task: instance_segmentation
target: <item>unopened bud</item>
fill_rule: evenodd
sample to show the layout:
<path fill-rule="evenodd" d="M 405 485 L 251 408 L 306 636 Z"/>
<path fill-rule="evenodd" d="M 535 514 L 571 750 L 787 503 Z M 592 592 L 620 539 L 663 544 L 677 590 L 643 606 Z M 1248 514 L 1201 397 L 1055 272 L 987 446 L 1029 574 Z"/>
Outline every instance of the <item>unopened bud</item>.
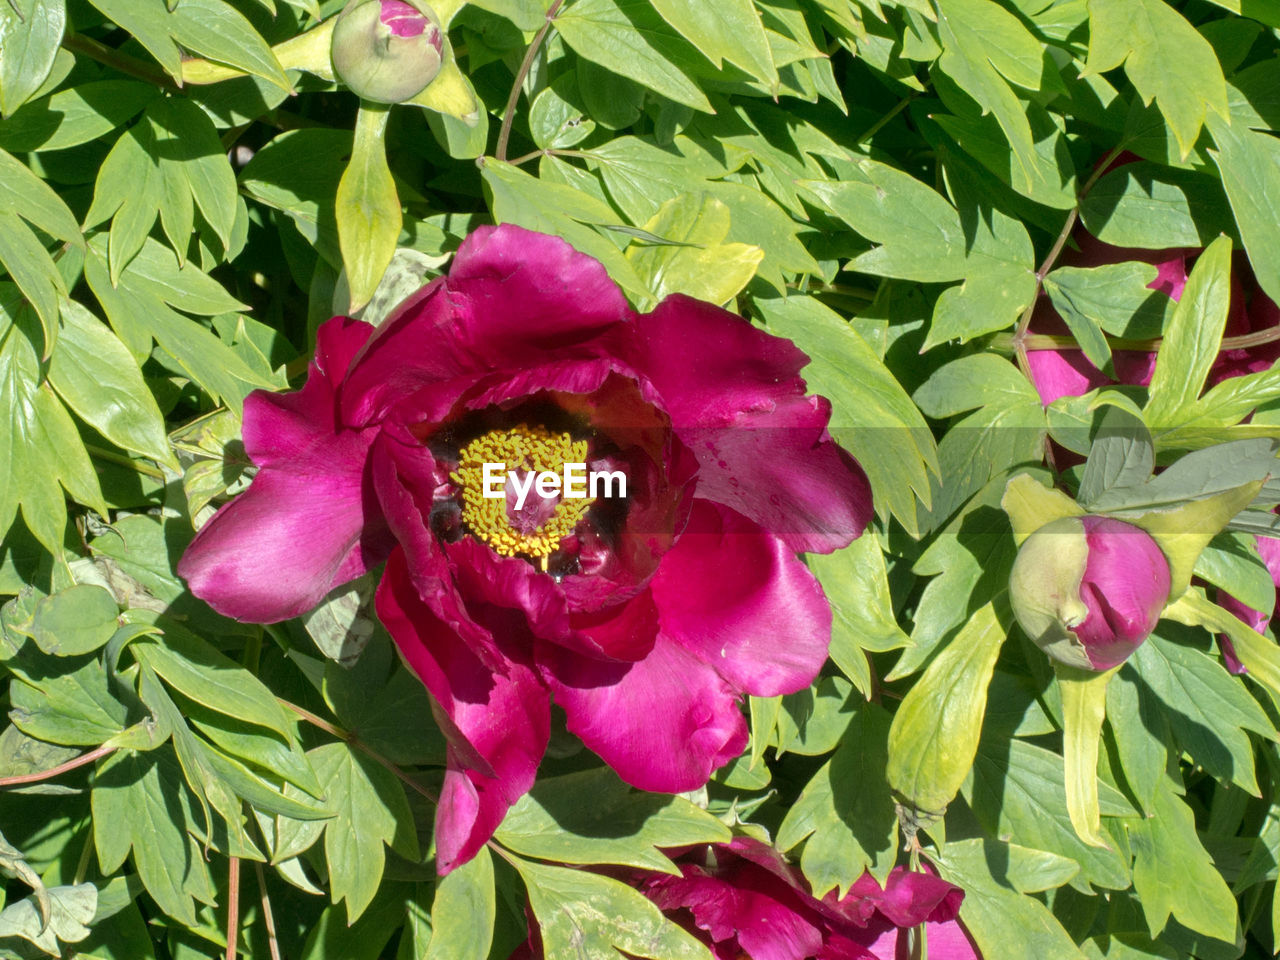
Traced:
<path fill-rule="evenodd" d="M 1087 670 L 1102 671 L 1122 664 L 1155 628 L 1170 593 L 1170 573 L 1168 561 L 1152 537 L 1137 526 L 1110 517 L 1090 516 L 1062 518 L 1043 526 L 1027 538 L 1016 557 L 1010 577 L 1010 597 L 1015 617 L 1028 636 L 1052 659 Z"/>
<path fill-rule="evenodd" d="M 331 56 L 335 73 L 354 92 L 365 100 L 382 103 L 395 103 L 408 100 L 423 90 L 438 74 L 442 65 L 443 38 L 437 17 L 430 8 L 416 0 L 364 0 L 351 3 L 340 14 L 333 33 Z"/>

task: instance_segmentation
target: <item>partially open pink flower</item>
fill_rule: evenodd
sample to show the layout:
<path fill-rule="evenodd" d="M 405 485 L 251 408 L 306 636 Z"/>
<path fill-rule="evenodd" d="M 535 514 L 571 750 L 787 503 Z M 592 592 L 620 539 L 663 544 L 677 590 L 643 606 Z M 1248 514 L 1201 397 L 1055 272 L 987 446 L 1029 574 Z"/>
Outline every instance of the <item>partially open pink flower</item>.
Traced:
<path fill-rule="evenodd" d="M 512 803 L 530 788 L 547 743 L 553 694 L 573 731 L 632 785 L 671 793 L 696 788 L 748 742 L 740 695 L 772 696 L 807 687 L 825 662 L 832 615 L 821 589 L 795 552 L 837 550 L 860 533 L 872 512 L 866 475 L 828 434 L 829 403 L 805 394 L 803 352 L 719 307 L 682 296 L 669 296 L 649 314 L 635 315 L 601 265 L 554 237 L 502 225 L 477 230 L 460 246 L 449 272 L 406 300 L 380 327 L 338 317 L 321 327 L 307 385 L 293 394 L 253 393 L 245 403 L 244 446 L 259 470 L 251 486 L 202 528 L 178 567 L 193 591 L 225 615 L 261 623 L 293 617 L 313 608 L 335 587 L 386 561 L 376 608 L 405 659 L 431 692 L 451 749 L 435 827 L 439 869 L 446 872 L 476 853 Z M 625 477 L 625 497 L 600 488 L 594 500 L 529 488 L 535 472 L 563 473 L 566 462 Z M 497 499 L 485 497 L 485 463 L 502 463 L 512 474 L 498 473 Z"/>
<path fill-rule="evenodd" d="M 1171 581 L 1168 561 L 1151 535 L 1138 527 L 1113 518 L 1089 515 L 1055 520 L 1030 535 L 1020 549 L 1010 575 L 1010 597 L 1015 616 L 1030 639 L 1056 661 L 1086 670 L 1103 671 L 1122 664 L 1154 629 L 1168 599 Z"/>
<path fill-rule="evenodd" d="M 865 872 L 840 899 L 833 890 L 821 899 L 814 897 L 800 872 L 786 862 L 770 845 L 742 836 L 729 843 L 696 848 L 678 859 L 681 876 L 641 872 L 630 880 L 669 917 L 706 944 L 717 960 L 892 960 L 907 956 L 907 930 L 924 925 L 929 960 L 981 960 L 981 955 L 957 917 L 964 891 L 932 874 L 894 868 L 883 888 Z M 543 956 L 537 934 L 512 959 Z"/>

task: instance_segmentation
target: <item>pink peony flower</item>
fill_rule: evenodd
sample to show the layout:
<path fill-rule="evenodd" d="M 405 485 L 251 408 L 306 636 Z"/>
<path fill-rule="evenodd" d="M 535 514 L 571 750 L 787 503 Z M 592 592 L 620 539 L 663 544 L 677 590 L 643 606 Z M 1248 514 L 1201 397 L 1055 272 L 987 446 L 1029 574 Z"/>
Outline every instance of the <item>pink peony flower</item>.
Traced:
<path fill-rule="evenodd" d="M 745 836 L 727 843 L 697 848 L 678 859 L 681 875 L 638 873 L 630 881 L 665 913 L 708 946 L 716 960 L 896 960 L 907 955 L 907 929 L 924 925 L 930 960 L 981 960 L 981 955 L 957 916 L 965 892 L 932 874 L 894 868 L 883 888 L 865 872 L 840 899 L 833 890 L 820 900 L 812 896 L 802 875 L 771 847 Z M 536 934 L 510 960 L 543 956 Z"/>
<path fill-rule="evenodd" d="M 553 237 L 501 225 L 477 230 L 461 245 L 449 273 L 410 297 L 378 328 L 340 316 L 322 326 L 306 386 L 290 394 L 253 393 L 246 401 L 243 433 L 247 453 L 260 468 L 250 487 L 203 526 L 178 566 L 193 592 L 225 615 L 263 623 L 294 617 L 316 606 L 329 591 L 386 561 L 375 606 L 405 660 L 430 691 L 451 748 L 435 826 L 439 869 L 444 873 L 473 856 L 515 801 L 529 789 L 548 741 L 551 698 L 563 708 L 569 728 L 632 785 L 657 792 L 693 790 L 744 748 L 749 735 L 738 703 L 742 694 L 769 696 L 806 688 L 826 659 L 832 614 L 821 589 L 795 552 L 835 550 L 859 535 L 872 513 L 864 472 L 828 435 L 829 403 L 805 394 L 802 351 L 718 307 L 683 296 L 669 296 L 650 313 L 636 315 L 600 264 Z M 560 471 L 569 461 L 626 477 L 626 497 L 572 498 L 530 487 L 532 472 Z M 484 496 L 486 461 L 512 467 L 495 500 Z"/>
<path fill-rule="evenodd" d="M 1137 526 L 1112 518 L 1091 515 L 1054 520 L 1029 536 L 1020 549 L 1010 575 L 1010 597 L 1015 616 L 1027 635 L 1050 657 L 1068 665 L 1091 671 L 1103 671 L 1122 664 L 1153 631 L 1168 600 L 1171 580 L 1168 561 L 1152 537 Z"/>

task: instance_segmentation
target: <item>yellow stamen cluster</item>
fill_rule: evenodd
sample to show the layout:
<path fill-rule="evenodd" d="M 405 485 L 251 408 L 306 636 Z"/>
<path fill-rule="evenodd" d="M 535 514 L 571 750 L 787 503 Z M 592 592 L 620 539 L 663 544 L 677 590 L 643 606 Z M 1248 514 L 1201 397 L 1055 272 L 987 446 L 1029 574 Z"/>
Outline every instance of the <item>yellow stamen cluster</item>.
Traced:
<path fill-rule="evenodd" d="M 586 463 L 589 442 L 575 439 L 567 432 L 553 433 L 544 427 L 521 424 L 511 428 L 492 430 L 471 441 L 459 451 L 459 467 L 450 477 L 461 488 L 463 521 L 474 535 L 502 555 L 541 558 L 545 568 L 546 558 L 557 550 L 561 540 L 572 532 L 594 501 L 593 497 L 560 499 L 552 515 L 532 533 L 524 533 L 512 527 L 508 516 L 506 498 L 486 498 L 483 494 L 483 467 L 485 463 L 501 463 L 504 480 L 509 470 L 532 472 L 548 471 L 563 474 L 563 463 Z M 536 508 L 540 502 L 536 490 L 531 489 L 525 504 L 525 510 Z"/>

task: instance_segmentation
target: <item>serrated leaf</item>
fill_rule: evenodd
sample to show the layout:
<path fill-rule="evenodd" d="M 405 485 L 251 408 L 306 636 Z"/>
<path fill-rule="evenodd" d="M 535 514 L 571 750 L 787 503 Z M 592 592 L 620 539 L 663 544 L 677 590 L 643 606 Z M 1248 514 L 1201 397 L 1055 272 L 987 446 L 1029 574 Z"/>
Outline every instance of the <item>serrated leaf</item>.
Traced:
<path fill-rule="evenodd" d="M 103 80 L 79 84 L 32 103 L 0 122 L 0 147 L 12 153 L 61 150 L 81 145 L 122 127 L 150 102 L 161 95 L 161 90 L 149 84 L 132 80 Z"/>
<path fill-rule="evenodd" d="M 1128 821 L 1126 825 L 1134 851 L 1133 883 L 1153 938 L 1159 938 L 1171 915 L 1190 929 L 1218 940 L 1235 943 L 1237 927 L 1237 906 L 1233 895 L 1198 837 L 1193 813 L 1190 807 L 1176 795 L 1166 780 L 1155 792 L 1152 818 Z M 1175 875 L 1179 882 L 1168 882 Z"/>
<path fill-rule="evenodd" d="M 1158 273 L 1152 264 L 1129 261 L 1090 268 L 1060 267 L 1046 275 L 1044 288 L 1057 312 L 1070 323 L 1073 315 L 1116 337 L 1131 339 L 1147 339 L 1159 337 L 1176 303 L 1168 295 L 1148 287 Z"/>
<path fill-rule="evenodd" d="M 1035 182 L 1037 162 L 1034 140 L 1025 110 L 1009 83 L 1030 91 L 1040 89 L 1044 52 L 1039 42 L 1015 16 L 991 0 L 934 0 L 937 11 L 937 31 L 943 52 L 936 65 L 950 77 L 986 112 L 994 114 L 1011 146 L 1023 189 L 1031 189 Z"/>
<path fill-rule="evenodd" d="M 1032 245 L 1023 225 L 996 210 L 972 227 L 976 234 L 966 230 L 960 214 L 945 198 L 905 173 L 870 159 L 859 159 L 855 173 L 840 181 L 806 181 L 803 185 L 852 228 L 879 246 L 850 260 L 846 269 L 896 278 L 929 282 L 964 282 L 942 293 L 925 343 L 926 347 L 954 338 L 966 341 L 977 335 L 1010 326 L 1034 296 L 1035 286 Z"/>

